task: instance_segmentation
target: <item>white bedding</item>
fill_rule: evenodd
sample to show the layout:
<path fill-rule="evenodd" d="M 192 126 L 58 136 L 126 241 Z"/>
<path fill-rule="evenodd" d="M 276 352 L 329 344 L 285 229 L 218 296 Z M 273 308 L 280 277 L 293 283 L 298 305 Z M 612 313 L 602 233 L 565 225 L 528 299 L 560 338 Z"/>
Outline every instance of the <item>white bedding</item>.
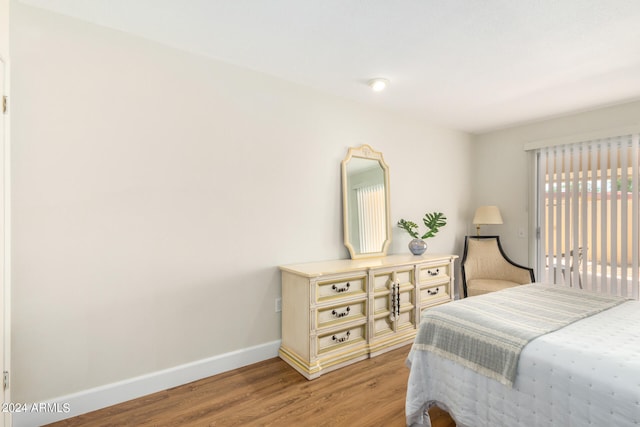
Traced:
<path fill-rule="evenodd" d="M 408 360 L 411 369 L 408 384 L 406 406 L 407 426 L 430 426 L 428 415 L 424 415 L 429 407 L 436 403 L 451 414 L 459 427 L 565 426 L 622 427 L 640 425 L 640 301 L 630 301 L 533 340 L 521 352 L 515 384 L 511 388 L 446 359 L 425 351 L 411 350 Z"/>

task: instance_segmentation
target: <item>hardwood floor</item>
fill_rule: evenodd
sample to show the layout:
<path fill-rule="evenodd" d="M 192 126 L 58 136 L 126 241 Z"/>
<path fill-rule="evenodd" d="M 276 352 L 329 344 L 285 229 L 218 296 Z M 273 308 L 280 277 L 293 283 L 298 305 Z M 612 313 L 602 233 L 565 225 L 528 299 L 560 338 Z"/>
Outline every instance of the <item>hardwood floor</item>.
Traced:
<path fill-rule="evenodd" d="M 218 375 L 56 423 L 49 426 L 244 426 L 250 425 L 269 426 L 372 426 L 399 427 L 405 425 L 404 407 L 409 369 L 403 364 L 411 346 L 401 348 L 326 374 L 315 380 L 308 381 L 278 357 Z M 434 407 L 431 412 L 433 427 L 456 427 L 447 413 Z"/>

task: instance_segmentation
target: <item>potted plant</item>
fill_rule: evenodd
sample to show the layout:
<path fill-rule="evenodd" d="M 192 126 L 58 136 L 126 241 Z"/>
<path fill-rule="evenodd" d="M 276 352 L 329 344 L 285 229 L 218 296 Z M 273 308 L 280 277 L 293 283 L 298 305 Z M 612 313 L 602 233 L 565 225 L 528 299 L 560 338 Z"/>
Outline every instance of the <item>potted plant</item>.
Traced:
<path fill-rule="evenodd" d="M 418 232 L 418 225 L 414 222 L 401 219 L 399 220 L 397 225 L 408 233 L 414 239 L 409 244 L 410 251 L 415 255 L 421 255 L 426 251 L 427 245 L 425 239 L 433 237 L 438 233 L 439 229 L 445 226 L 447 218 L 440 212 L 434 212 L 430 213 L 426 213 L 422 221 L 428 230 L 420 236 Z"/>

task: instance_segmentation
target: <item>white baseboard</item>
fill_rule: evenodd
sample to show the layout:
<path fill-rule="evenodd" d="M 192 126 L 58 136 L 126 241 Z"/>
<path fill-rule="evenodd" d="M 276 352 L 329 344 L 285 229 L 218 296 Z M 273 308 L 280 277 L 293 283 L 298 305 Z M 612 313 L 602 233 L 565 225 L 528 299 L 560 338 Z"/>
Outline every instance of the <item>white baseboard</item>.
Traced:
<path fill-rule="evenodd" d="M 28 407 L 29 412 L 12 413 L 12 427 L 35 427 L 76 416 L 191 382 L 278 356 L 280 340 L 220 355 L 137 377 L 49 400 L 46 402 Z"/>

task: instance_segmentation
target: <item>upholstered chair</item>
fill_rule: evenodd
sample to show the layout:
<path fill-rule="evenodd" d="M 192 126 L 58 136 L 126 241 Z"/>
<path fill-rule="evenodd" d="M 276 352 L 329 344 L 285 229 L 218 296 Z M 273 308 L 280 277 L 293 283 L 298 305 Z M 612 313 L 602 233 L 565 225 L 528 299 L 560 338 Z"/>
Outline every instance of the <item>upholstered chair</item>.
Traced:
<path fill-rule="evenodd" d="M 533 269 L 517 264 L 509 259 L 502 248 L 499 236 L 466 236 L 463 257 L 461 263 L 461 269 L 464 293 L 464 297 L 479 295 L 519 285 L 535 282 Z"/>

